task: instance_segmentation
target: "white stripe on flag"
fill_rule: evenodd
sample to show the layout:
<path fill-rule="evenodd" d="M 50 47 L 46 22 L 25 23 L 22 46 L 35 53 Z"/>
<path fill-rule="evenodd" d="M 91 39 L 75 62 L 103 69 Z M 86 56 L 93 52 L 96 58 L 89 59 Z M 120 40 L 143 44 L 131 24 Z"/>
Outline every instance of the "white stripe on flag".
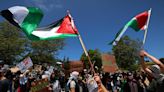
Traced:
<path fill-rule="evenodd" d="M 13 15 L 15 23 L 16 22 L 21 26 L 22 23 L 26 17 L 28 15 L 29 11 L 26 7 L 20 6 L 15 6 L 8 9 Z"/>
<path fill-rule="evenodd" d="M 119 34 L 115 40 L 112 45 L 118 44 L 117 43 L 121 38 L 127 29 L 129 27 L 125 25 L 123 29 L 120 34 Z"/>
<path fill-rule="evenodd" d="M 43 31 L 45 30 L 41 31 L 33 31 L 32 34 L 40 38 L 45 38 L 57 36 L 61 35 L 61 33 L 56 33 L 56 32 L 59 28 L 61 26 L 57 26 L 59 27 L 56 27 L 52 29 L 49 30 L 51 31 Z"/>

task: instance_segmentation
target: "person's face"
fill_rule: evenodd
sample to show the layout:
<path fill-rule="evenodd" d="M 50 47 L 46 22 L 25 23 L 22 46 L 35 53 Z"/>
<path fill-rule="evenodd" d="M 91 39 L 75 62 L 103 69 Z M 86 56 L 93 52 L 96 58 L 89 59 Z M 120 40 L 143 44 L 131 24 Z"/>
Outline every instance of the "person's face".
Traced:
<path fill-rule="evenodd" d="M 0 77 L 3 77 L 3 73 L 1 71 L 0 73 Z"/>
<path fill-rule="evenodd" d="M 55 74 L 52 74 L 52 77 L 55 77 Z"/>
<path fill-rule="evenodd" d="M 124 79 L 127 79 L 127 75 L 124 75 Z"/>

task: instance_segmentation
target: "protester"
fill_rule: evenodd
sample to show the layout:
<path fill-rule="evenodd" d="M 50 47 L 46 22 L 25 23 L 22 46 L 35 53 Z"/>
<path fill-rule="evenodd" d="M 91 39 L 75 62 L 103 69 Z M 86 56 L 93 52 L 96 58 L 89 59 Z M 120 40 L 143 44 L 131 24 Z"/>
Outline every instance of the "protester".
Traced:
<path fill-rule="evenodd" d="M 10 69 L 6 69 L 2 66 L 0 70 L 0 92 L 28 92 L 32 91 L 53 92 L 162 92 L 163 89 L 164 91 L 164 76 L 162 72 L 162 59 L 158 60 L 144 51 L 141 51 L 140 55 L 141 59 L 141 63 L 143 70 L 135 71 L 127 71 L 123 72 L 123 71 L 111 73 L 103 73 L 105 72 L 97 73 L 94 77 L 90 72 L 84 71 L 80 72 L 74 71 L 70 73 L 70 78 L 69 76 L 65 74 L 63 70 L 58 70 L 58 68 L 53 68 L 56 66 L 49 66 L 49 68 L 43 68 L 48 66 L 39 65 L 43 67 L 39 70 L 34 67 L 33 67 L 25 72 L 21 72 L 20 70 L 16 72 L 11 73 Z M 151 58 L 151 59 L 156 64 L 149 67 L 145 65 L 144 59 L 145 55 Z M 63 89 L 64 87 L 65 84 L 66 88 L 67 89 Z M 63 87 L 61 88 L 61 86 L 59 85 L 62 85 Z"/>
<path fill-rule="evenodd" d="M 141 58 L 144 58 L 145 56 L 151 59 L 154 63 L 160 67 L 160 71 L 164 73 L 164 66 L 163 62 L 164 60 L 162 59 L 159 60 L 145 51 L 143 49 L 140 53 Z M 160 60 L 161 60 L 161 61 L 160 62 Z"/>
<path fill-rule="evenodd" d="M 127 82 L 127 78 L 128 78 L 126 73 L 123 72 L 122 74 L 123 76 L 121 80 L 121 91 L 119 92 L 127 92 L 126 89 Z"/>
<path fill-rule="evenodd" d="M 9 91 L 10 83 L 9 79 L 6 78 L 4 74 L 6 72 L 4 70 L 0 70 L 0 92 L 8 92 Z"/>
<path fill-rule="evenodd" d="M 98 86 L 98 92 L 108 92 L 108 91 L 102 83 L 100 77 L 96 75 L 95 74 L 94 78 Z"/>
<path fill-rule="evenodd" d="M 26 74 L 26 72 L 22 74 L 20 74 L 19 80 L 20 88 L 20 92 L 27 92 L 27 86 L 28 78 Z"/>
<path fill-rule="evenodd" d="M 141 51 L 140 54 L 141 59 L 141 63 L 142 67 L 147 74 L 148 74 L 149 78 L 149 79 L 151 82 L 149 86 L 147 87 L 147 91 L 150 92 L 163 92 L 164 88 L 164 74 L 162 73 L 164 69 L 164 65 L 157 59 L 144 51 Z M 156 65 L 153 65 L 149 68 L 145 65 L 144 58 L 145 56 L 149 57 Z"/>
<path fill-rule="evenodd" d="M 59 80 L 59 75 L 57 73 L 59 72 L 55 71 L 57 72 L 52 73 L 50 77 L 50 82 L 52 85 L 53 92 L 61 92 L 61 88 Z"/>
<path fill-rule="evenodd" d="M 79 92 L 88 92 L 88 89 L 86 83 L 82 78 L 80 75 L 78 79 L 79 88 Z"/>
<path fill-rule="evenodd" d="M 70 75 L 70 77 L 67 83 L 68 88 L 69 86 L 69 91 L 72 92 L 79 92 L 80 90 L 79 89 L 78 80 L 79 72 L 75 71 L 73 71 Z"/>
<path fill-rule="evenodd" d="M 135 79 L 133 74 L 129 73 L 128 80 L 128 84 L 130 88 L 130 91 L 128 92 L 138 92 L 138 87 L 136 79 Z"/>

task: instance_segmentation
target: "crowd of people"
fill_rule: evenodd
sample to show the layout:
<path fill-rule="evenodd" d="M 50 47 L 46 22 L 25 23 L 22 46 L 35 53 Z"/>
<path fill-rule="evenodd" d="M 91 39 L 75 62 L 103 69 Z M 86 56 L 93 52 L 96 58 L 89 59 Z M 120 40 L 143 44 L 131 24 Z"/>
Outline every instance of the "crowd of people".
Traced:
<path fill-rule="evenodd" d="M 94 74 L 87 71 L 86 70 L 81 72 L 74 71 L 69 74 L 71 75 L 67 77 L 61 69 L 50 69 L 50 67 L 43 67 L 42 65 L 41 71 L 36 71 L 34 72 L 27 70 L 23 72 L 18 71 L 14 73 L 10 70 L 8 69 L 4 69 L 3 65 L 0 68 L 0 92 L 52 92 L 163 92 L 164 90 L 164 61 L 163 59 L 159 60 L 154 57 L 146 52 L 141 50 L 140 55 L 140 59 L 141 65 L 143 70 L 135 71 L 121 71 L 113 73 L 102 73 L 104 72 Z M 144 57 L 147 57 L 151 59 L 155 64 L 151 66 L 146 66 L 144 59 Z M 41 85 L 42 86 L 37 86 L 37 85 Z M 38 91 L 41 90 L 43 91 Z"/>

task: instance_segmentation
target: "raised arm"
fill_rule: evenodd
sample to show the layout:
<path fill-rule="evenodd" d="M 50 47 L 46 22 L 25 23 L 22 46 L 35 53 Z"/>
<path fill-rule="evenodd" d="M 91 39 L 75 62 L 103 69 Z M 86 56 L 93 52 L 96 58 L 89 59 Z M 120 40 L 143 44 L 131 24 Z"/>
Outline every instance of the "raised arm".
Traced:
<path fill-rule="evenodd" d="M 164 71 L 164 64 L 158 60 L 158 59 L 146 52 L 147 51 L 142 50 L 141 52 L 143 55 L 148 57 L 149 58 L 156 64 L 161 68 L 161 71 Z"/>
<path fill-rule="evenodd" d="M 144 56 L 145 56 L 144 51 L 141 51 L 140 54 L 140 59 L 141 65 L 143 69 L 148 75 L 153 77 L 152 71 L 147 67 L 145 63 Z"/>
<path fill-rule="evenodd" d="M 108 92 L 108 91 L 102 83 L 100 77 L 96 75 L 95 74 L 94 78 L 97 83 L 98 87 L 98 92 Z"/>

